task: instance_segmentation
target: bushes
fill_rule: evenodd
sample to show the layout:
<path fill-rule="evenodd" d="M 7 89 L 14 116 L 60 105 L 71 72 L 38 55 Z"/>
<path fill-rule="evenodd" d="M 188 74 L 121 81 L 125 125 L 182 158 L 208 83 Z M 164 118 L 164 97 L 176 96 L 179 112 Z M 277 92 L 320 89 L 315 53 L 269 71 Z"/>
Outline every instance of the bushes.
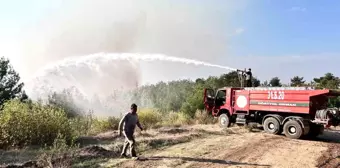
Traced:
<path fill-rule="evenodd" d="M 182 105 L 181 107 L 181 111 L 187 115 L 193 118 L 194 116 L 195 118 L 195 113 L 197 109 L 200 110 L 204 109 L 203 98 L 204 90 L 204 86 L 200 85 L 196 85 L 194 90 L 196 90 L 193 93 L 189 94 L 185 101 Z"/>
<path fill-rule="evenodd" d="M 27 145 L 37 145 L 41 146 L 48 145 L 52 145 L 55 139 L 60 135 L 69 143 L 73 142 L 78 136 L 87 135 L 92 135 L 111 130 L 117 130 L 120 119 L 121 118 L 111 117 L 104 119 L 94 118 L 92 114 L 90 113 L 86 115 L 74 117 L 69 119 L 63 109 L 49 105 L 43 105 L 39 103 L 29 103 L 21 102 L 18 100 L 11 100 L 4 104 L 3 109 L 0 113 L 0 149 L 4 149 L 12 147 L 23 147 Z M 205 113 L 196 112 L 194 120 L 190 115 L 180 112 L 170 112 L 166 113 L 153 109 L 142 109 L 138 112 L 139 120 L 143 127 L 147 129 L 154 128 L 161 126 L 174 126 L 190 124 L 197 120 L 197 123 L 202 124 L 211 123 L 211 118 Z"/>
<path fill-rule="evenodd" d="M 163 119 L 162 125 L 167 126 L 177 126 L 191 124 L 192 122 L 192 120 L 189 115 L 186 114 L 181 112 L 171 112 L 167 114 Z"/>
<path fill-rule="evenodd" d="M 189 114 L 182 112 L 163 112 L 163 113 L 159 111 L 150 109 L 142 109 L 138 114 L 140 122 L 141 122 L 142 126 L 146 127 L 147 128 L 153 128 L 161 126 L 176 126 L 187 125 L 195 123 L 200 124 L 210 124 L 214 122 L 214 120 L 212 116 L 208 115 L 208 113 L 204 111 L 197 110 L 193 117 Z"/>
<path fill-rule="evenodd" d="M 215 123 L 215 121 L 214 117 L 207 113 L 207 111 L 203 110 L 197 110 L 195 114 L 196 125 L 197 124 L 211 124 Z"/>
<path fill-rule="evenodd" d="M 119 119 L 114 117 L 110 117 L 106 119 L 99 119 L 95 118 L 92 123 L 90 133 L 92 135 L 112 130 L 117 130 L 118 128 L 119 123 Z"/>
<path fill-rule="evenodd" d="M 119 125 L 120 119 L 116 117 L 110 117 L 109 116 L 108 121 L 110 124 L 110 129 L 117 130 Z"/>
<path fill-rule="evenodd" d="M 146 129 L 152 128 L 157 126 L 161 124 L 162 120 L 162 113 L 157 110 L 151 109 L 140 109 L 140 111 L 138 113 L 139 120 L 142 126 Z"/>
<path fill-rule="evenodd" d="M 27 145 L 40 145 L 38 146 L 52 145 L 58 135 L 64 137 L 68 144 L 69 144 L 79 136 L 86 135 L 91 135 L 118 128 L 119 119 L 114 117 L 110 117 L 107 119 L 98 119 L 93 117 L 91 113 L 83 116 L 79 116 L 69 119 L 63 109 L 49 105 L 43 105 L 39 103 L 26 103 L 15 100 L 11 100 L 4 104 L 3 110 L 0 113 L 0 149 L 4 149 L 12 147 L 23 147 Z"/>
<path fill-rule="evenodd" d="M 93 121 L 93 117 L 91 113 L 83 116 L 79 116 L 69 119 L 71 126 L 72 129 L 76 136 L 86 135 L 90 134 Z"/>
<path fill-rule="evenodd" d="M 82 116 L 80 116 L 70 119 L 71 126 L 76 135 L 76 136 L 93 135 L 103 132 L 111 130 L 117 130 L 118 128 L 119 123 L 120 119 L 116 117 L 110 117 L 103 119 L 94 117 L 92 113 L 89 113 L 89 114 Z"/>
<path fill-rule="evenodd" d="M 163 113 L 156 110 L 150 109 L 143 109 L 139 112 L 138 113 L 139 119 L 142 125 L 146 128 L 154 128 L 160 126 L 176 126 L 192 124 L 194 123 L 199 124 L 211 124 L 215 122 L 214 118 L 205 111 L 197 110 L 193 117 L 189 114 L 181 112 L 171 112 Z"/>
<path fill-rule="evenodd" d="M 50 106 L 45 106 L 38 103 L 24 103 L 17 100 L 12 100 L 6 103 L 5 102 L 3 109 L 0 114 L 0 148 L 5 148 L 17 146 L 20 147 L 31 144 L 32 145 L 51 145 L 54 141 L 56 137 L 60 134 L 66 137 L 67 142 L 71 142 L 75 137 L 68 119 L 65 113 L 62 109 Z"/>

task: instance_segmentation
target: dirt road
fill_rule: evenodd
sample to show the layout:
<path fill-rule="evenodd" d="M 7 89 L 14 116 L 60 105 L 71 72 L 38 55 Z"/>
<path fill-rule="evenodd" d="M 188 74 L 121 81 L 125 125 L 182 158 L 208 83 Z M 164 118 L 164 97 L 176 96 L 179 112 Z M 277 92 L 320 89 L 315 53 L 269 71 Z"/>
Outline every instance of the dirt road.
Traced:
<path fill-rule="evenodd" d="M 224 131 L 214 125 L 198 126 L 192 129 L 201 129 L 206 131 L 210 135 L 195 139 L 188 142 L 178 144 L 164 147 L 160 149 L 144 151 L 141 156 L 147 159 L 138 161 L 123 159 L 112 159 L 103 164 L 104 167 L 120 167 L 124 168 L 131 167 L 179 167 L 183 168 L 190 167 L 208 167 L 210 168 L 219 167 L 287 167 L 291 168 L 295 167 L 299 168 L 322 167 L 340 167 L 340 132 L 327 132 L 317 140 L 296 140 L 288 139 L 283 136 L 271 135 L 260 132 L 249 132 L 244 129 L 237 127 L 229 129 L 229 134 L 216 134 L 216 130 Z M 186 134 L 182 132 L 177 134 Z"/>
<path fill-rule="evenodd" d="M 126 168 L 130 167 L 143 168 L 150 168 L 154 167 L 159 168 L 173 167 L 184 168 L 200 168 L 205 167 L 209 168 L 232 167 L 253 167 L 306 168 L 320 167 L 325 168 L 333 168 L 340 167 L 340 130 L 325 131 L 324 135 L 320 136 L 315 140 L 297 140 L 289 139 L 282 135 L 270 135 L 265 133 L 261 130 L 256 130 L 250 131 L 243 127 L 233 127 L 226 129 L 222 129 L 215 125 L 195 125 L 178 128 L 164 128 L 153 130 L 149 130 L 136 135 L 136 139 L 141 160 L 122 159 L 118 157 L 124 140 L 122 137 L 118 137 L 117 132 L 107 132 L 94 137 L 84 137 L 79 142 L 84 145 L 78 150 L 74 152 L 80 155 L 70 157 L 63 160 L 58 161 L 62 167 L 96 167 L 117 167 Z M 21 156 L 9 151 L 0 153 L 1 158 L 0 161 L 6 164 L 14 162 L 19 162 L 24 163 L 34 158 L 35 154 L 29 151 L 25 151 Z"/>

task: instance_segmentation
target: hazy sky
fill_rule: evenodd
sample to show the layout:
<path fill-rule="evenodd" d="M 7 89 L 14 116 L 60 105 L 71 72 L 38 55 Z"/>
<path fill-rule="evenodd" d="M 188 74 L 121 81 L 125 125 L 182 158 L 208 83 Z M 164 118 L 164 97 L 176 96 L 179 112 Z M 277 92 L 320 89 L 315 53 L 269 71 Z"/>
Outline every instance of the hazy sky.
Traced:
<path fill-rule="evenodd" d="M 267 0 L 156 0 L 71 0 L 67 1 L 57 0 L 0 0 L 0 55 L 8 57 L 24 79 L 30 76 L 40 68 L 50 63 L 70 56 L 91 54 L 101 52 L 137 52 L 158 53 L 201 60 L 236 68 L 252 67 L 254 75 L 264 81 L 278 75 L 284 81 L 295 75 L 302 75 L 309 81 L 313 77 L 329 72 L 340 75 L 338 68 L 340 48 L 340 1 L 287 0 L 283 1 Z M 170 63 L 155 62 L 142 65 L 143 79 L 148 82 L 154 82 L 158 80 L 191 77 L 202 77 L 224 73 L 222 69 L 195 67 Z"/>

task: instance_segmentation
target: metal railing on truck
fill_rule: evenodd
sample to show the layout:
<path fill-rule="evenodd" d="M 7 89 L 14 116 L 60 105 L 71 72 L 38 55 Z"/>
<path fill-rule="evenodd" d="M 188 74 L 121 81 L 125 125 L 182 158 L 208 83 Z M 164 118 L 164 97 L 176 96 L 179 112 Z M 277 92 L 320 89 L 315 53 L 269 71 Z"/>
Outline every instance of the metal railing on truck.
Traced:
<path fill-rule="evenodd" d="M 315 88 L 313 87 L 247 87 L 243 89 L 246 90 L 260 90 L 258 91 L 265 90 L 263 91 L 268 90 L 315 90 Z"/>

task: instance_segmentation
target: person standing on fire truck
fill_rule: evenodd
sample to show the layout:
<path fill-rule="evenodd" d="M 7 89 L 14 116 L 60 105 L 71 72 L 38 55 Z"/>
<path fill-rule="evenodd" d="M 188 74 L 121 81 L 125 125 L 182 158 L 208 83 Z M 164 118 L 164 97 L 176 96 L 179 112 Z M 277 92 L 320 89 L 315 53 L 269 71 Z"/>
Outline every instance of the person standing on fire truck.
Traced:
<path fill-rule="evenodd" d="M 252 87 L 252 75 L 251 68 L 249 68 L 248 71 L 244 70 L 241 70 L 237 69 L 237 72 L 241 72 L 242 80 L 241 78 L 242 82 L 244 80 L 243 77 L 247 78 L 246 79 L 245 82 L 246 80 L 246 87 Z"/>
<path fill-rule="evenodd" d="M 248 87 L 252 87 L 252 75 L 251 68 L 249 68 L 248 71 L 245 72 L 246 80 L 246 86 Z"/>

